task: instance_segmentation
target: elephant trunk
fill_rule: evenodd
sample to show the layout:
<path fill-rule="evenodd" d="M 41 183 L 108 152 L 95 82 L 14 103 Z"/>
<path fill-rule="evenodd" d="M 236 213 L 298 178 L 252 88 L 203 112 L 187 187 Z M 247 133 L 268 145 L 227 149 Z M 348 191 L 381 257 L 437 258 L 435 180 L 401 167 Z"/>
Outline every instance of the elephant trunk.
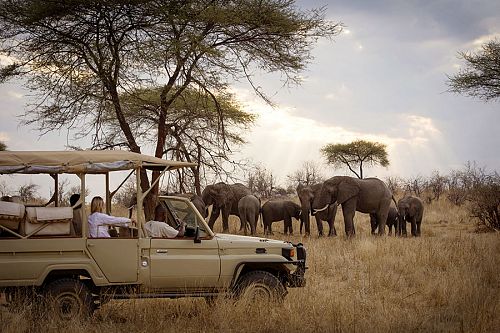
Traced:
<path fill-rule="evenodd" d="M 310 233 L 310 206 L 304 205 L 302 205 L 301 210 L 300 217 L 299 215 L 300 221 L 300 234 L 302 234 L 302 231 L 304 225 L 305 227 L 305 231 L 306 235 Z"/>

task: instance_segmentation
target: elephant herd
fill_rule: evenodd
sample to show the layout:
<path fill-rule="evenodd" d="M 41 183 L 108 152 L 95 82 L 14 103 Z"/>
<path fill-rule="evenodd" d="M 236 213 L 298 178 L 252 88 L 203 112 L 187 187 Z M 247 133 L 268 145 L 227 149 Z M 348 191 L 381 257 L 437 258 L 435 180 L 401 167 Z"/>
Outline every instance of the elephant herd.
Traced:
<path fill-rule="evenodd" d="M 411 196 L 405 197 L 396 202 L 390 190 L 384 182 L 376 178 L 359 179 L 346 176 L 335 176 L 321 183 L 310 186 L 297 186 L 297 193 L 300 201 L 300 205 L 290 200 L 284 200 L 276 199 L 268 201 L 261 206 L 260 199 L 252 194 L 249 188 L 242 184 L 238 183 L 230 185 L 222 182 L 208 186 L 203 190 L 201 198 L 196 196 L 192 198 L 193 203 L 204 217 L 208 216 L 208 207 L 212 205 L 212 211 L 208 223 L 211 229 L 222 212 L 222 222 L 223 232 L 228 232 L 229 228 L 228 220 L 230 214 L 240 217 L 240 230 L 246 234 L 248 226 L 252 235 L 256 234 L 257 222 L 261 214 L 265 234 L 272 234 L 272 223 L 278 221 L 284 221 L 284 234 L 293 233 L 292 224 L 292 217 L 300 221 L 300 233 L 304 226 L 306 235 L 310 235 L 310 220 L 312 215 L 315 219 L 319 236 L 324 235 L 323 226 L 323 221 L 327 222 L 329 228 L 327 236 L 337 236 L 334 223 L 338 205 L 342 207 L 346 235 L 350 237 L 355 235 L 355 229 L 353 221 L 355 212 L 369 214 L 372 234 L 384 235 L 386 224 L 391 235 L 393 226 L 396 235 L 406 235 L 406 223 L 411 223 L 411 236 L 420 236 L 424 206 L 419 198 Z M 397 207 L 391 206 L 392 201 Z"/>

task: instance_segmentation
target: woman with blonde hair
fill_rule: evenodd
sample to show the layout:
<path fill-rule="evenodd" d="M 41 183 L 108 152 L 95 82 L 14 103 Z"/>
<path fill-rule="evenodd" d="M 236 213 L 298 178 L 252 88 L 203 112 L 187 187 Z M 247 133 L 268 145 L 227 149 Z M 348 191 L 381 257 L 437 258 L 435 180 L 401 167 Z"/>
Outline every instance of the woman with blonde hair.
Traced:
<path fill-rule="evenodd" d="M 134 223 L 134 220 L 128 218 L 122 217 L 116 217 L 108 215 L 104 213 L 104 200 L 99 196 L 97 196 L 92 199 L 91 204 L 91 213 L 88 218 L 89 228 L 89 233 L 91 238 L 105 238 L 110 237 L 107 227 L 102 226 L 109 225 L 114 225 L 123 226 L 127 227 Z"/>

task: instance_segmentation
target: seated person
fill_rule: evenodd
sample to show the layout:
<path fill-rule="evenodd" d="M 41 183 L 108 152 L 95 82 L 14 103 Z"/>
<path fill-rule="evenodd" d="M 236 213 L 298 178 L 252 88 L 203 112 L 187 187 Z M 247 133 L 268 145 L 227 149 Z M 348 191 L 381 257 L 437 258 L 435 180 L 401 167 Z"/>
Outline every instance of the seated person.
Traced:
<path fill-rule="evenodd" d="M 183 237 L 185 232 L 185 223 L 181 224 L 178 230 L 172 227 L 166 223 L 167 212 L 166 208 L 162 205 L 158 204 L 155 209 L 155 221 L 149 221 L 145 223 L 145 228 L 146 232 L 149 237 L 160 238 L 168 238 Z"/>
<path fill-rule="evenodd" d="M 110 235 L 107 227 L 101 227 L 107 225 L 116 225 L 128 227 L 135 224 L 135 220 L 123 217 L 116 217 L 108 215 L 104 213 L 104 201 L 101 197 L 97 196 L 92 199 L 91 204 L 91 213 L 88 218 L 89 230 L 89 234 L 91 238 L 102 237 L 106 238 L 111 236 Z"/>
<path fill-rule="evenodd" d="M 80 193 L 76 193 L 71 195 L 69 199 L 70 205 L 73 209 L 73 217 L 71 226 L 72 228 L 71 233 L 72 235 L 81 236 L 82 232 L 81 210 L 82 205 L 81 202 L 78 206 L 74 207 L 79 200 L 80 198 Z"/>

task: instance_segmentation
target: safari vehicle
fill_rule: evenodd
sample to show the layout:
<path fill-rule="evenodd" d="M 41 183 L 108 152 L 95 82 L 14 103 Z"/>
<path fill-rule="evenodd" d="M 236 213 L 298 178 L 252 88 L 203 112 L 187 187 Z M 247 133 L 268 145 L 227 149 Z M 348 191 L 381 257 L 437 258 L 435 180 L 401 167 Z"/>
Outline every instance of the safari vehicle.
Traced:
<path fill-rule="evenodd" d="M 4 177 L 13 174 L 48 174 L 54 181 L 54 195 L 45 207 L 32 207 L 27 204 L 0 201 L 0 292 L 4 292 L 7 302 L 13 305 L 26 299 L 43 301 L 51 313 L 64 320 L 89 314 L 110 299 L 150 298 L 204 297 L 211 299 L 221 294 L 259 298 L 283 298 L 286 294 L 286 287 L 304 287 L 306 252 L 302 245 L 263 238 L 214 233 L 188 198 L 166 196 L 158 198 L 168 210 L 168 218 L 175 223 L 183 221 L 187 224 L 185 236 L 172 239 L 152 238 L 145 236 L 143 202 L 150 189 L 143 192 L 140 185 L 140 172 L 156 170 L 163 174 L 171 170 L 194 165 L 183 162 L 169 161 L 149 156 L 124 151 L 54 151 L 48 152 L 6 151 L 0 153 L 0 174 Z M 87 203 L 83 195 L 73 207 L 60 207 L 57 198 L 58 181 L 61 174 L 72 174 L 79 177 L 81 192 L 86 188 L 86 180 L 89 175 L 104 175 L 107 213 L 111 213 L 111 198 L 128 178 L 135 175 L 137 194 L 137 229 L 129 230 L 122 228 L 111 238 L 89 238 L 86 209 L 76 209 Z M 110 191 L 110 172 L 128 170 L 128 175 L 116 190 Z M 81 219 L 81 234 L 73 231 L 72 224 Z"/>

